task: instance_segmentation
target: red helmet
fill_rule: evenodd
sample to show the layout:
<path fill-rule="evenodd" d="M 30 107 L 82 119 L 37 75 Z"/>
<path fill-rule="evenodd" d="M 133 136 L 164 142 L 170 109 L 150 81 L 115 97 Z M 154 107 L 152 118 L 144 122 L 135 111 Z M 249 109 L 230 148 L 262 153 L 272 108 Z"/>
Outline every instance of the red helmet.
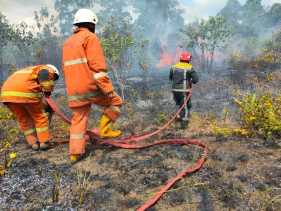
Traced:
<path fill-rule="evenodd" d="M 185 51 L 186 52 L 182 52 L 180 56 L 180 61 L 186 62 L 190 62 L 192 57 L 192 56 L 189 52 Z"/>

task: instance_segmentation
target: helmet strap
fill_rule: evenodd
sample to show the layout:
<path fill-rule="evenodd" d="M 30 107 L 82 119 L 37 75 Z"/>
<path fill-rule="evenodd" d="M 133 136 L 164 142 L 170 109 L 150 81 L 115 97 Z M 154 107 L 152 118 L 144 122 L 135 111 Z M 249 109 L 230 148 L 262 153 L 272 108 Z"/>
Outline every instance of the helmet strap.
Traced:
<path fill-rule="evenodd" d="M 74 25 L 80 28 L 81 26 L 82 28 L 86 28 L 93 33 L 95 33 L 95 24 L 86 22 L 84 23 L 78 23 Z"/>

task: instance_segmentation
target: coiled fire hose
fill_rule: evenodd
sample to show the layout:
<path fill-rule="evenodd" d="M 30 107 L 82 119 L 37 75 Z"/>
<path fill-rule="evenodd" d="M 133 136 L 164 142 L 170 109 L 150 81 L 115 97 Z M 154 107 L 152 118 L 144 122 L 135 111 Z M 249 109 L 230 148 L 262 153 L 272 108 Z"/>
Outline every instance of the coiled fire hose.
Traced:
<path fill-rule="evenodd" d="M 127 149 L 142 149 L 147 148 L 158 145 L 195 145 L 204 150 L 201 156 L 193 165 L 188 167 L 181 172 L 173 178 L 169 179 L 164 186 L 147 201 L 143 205 L 136 210 L 139 211 L 144 211 L 153 206 L 159 201 L 163 194 L 169 190 L 175 183 L 183 178 L 189 174 L 193 173 L 201 169 L 207 158 L 208 154 L 208 150 L 206 146 L 201 141 L 194 139 L 184 138 L 180 138 L 160 140 L 150 144 L 141 144 L 141 142 L 151 137 L 160 133 L 169 127 L 175 120 L 180 113 L 185 107 L 190 99 L 192 94 L 191 90 L 187 94 L 187 96 L 183 104 L 175 114 L 171 118 L 166 124 L 159 128 L 155 131 L 139 135 L 130 136 L 118 139 L 112 139 L 108 140 L 100 139 L 94 130 L 88 130 L 87 135 L 91 138 L 96 141 L 96 144 L 103 145 L 107 145 Z M 46 100 L 49 105 L 58 116 L 62 118 L 66 123 L 70 124 L 70 119 L 60 110 L 58 104 L 49 97 L 47 97 Z M 63 142 L 58 143 L 67 143 L 68 141 Z"/>

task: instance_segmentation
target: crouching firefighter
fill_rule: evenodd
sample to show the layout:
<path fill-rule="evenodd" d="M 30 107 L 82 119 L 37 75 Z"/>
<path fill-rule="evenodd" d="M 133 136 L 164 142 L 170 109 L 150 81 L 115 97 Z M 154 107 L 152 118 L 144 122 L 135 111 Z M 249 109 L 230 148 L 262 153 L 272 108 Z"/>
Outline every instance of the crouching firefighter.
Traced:
<path fill-rule="evenodd" d="M 76 13 L 74 19 L 74 33 L 65 41 L 63 49 L 63 67 L 65 79 L 68 98 L 68 104 L 73 113 L 71 122 L 70 133 L 70 143 L 69 148 L 70 160 L 73 162 L 77 161 L 84 157 L 86 142 L 86 132 L 88 119 L 92 104 L 98 105 L 103 107 L 103 114 L 101 117 L 99 124 L 99 134 L 101 138 L 114 138 L 121 135 L 121 130 L 112 130 L 112 124 L 119 116 L 122 100 L 115 92 L 111 81 L 107 73 L 107 68 L 103 51 L 99 40 L 95 32 L 95 27 L 98 21 L 97 17 L 90 9 L 79 9 Z"/>
<path fill-rule="evenodd" d="M 176 64 L 171 67 L 169 79 L 172 81 L 172 89 L 174 100 L 179 107 L 181 107 L 185 101 L 188 94 L 189 94 L 191 87 L 192 83 L 195 84 L 199 81 L 198 76 L 191 63 L 190 64 L 192 56 L 189 52 L 183 52 L 180 57 L 180 62 Z M 183 129 L 187 128 L 191 114 L 191 109 L 192 105 L 191 103 L 191 99 L 190 99 L 187 104 L 178 117 L 178 119 L 181 123 L 181 128 Z"/>
<path fill-rule="evenodd" d="M 54 88 L 55 82 L 59 77 L 60 74 L 57 68 L 52 65 L 48 64 L 46 65 L 38 65 L 21 69 L 13 73 L 4 83 L 1 90 L 1 102 L 4 103 L 15 116 L 21 131 L 24 133 L 27 142 L 33 150 L 45 150 L 49 148 L 50 139 L 51 139 L 49 131 L 49 118 L 51 114 L 48 114 L 47 111 L 52 112 L 44 100 L 44 96 L 50 96 Z"/>

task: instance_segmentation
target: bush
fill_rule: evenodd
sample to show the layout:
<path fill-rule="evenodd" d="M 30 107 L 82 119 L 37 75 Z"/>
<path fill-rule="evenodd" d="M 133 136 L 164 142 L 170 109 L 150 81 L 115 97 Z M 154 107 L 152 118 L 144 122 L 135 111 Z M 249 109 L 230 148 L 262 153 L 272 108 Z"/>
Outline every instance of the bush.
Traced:
<path fill-rule="evenodd" d="M 11 147 L 13 142 L 16 141 L 19 135 L 19 131 L 13 119 L 14 119 L 14 117 L 10 111 L 5 107 L 0 105 L 0 137 L 1 141 L 0 146 L 0 152 L 6 151 Z"/>
<path fill-rule="evenodd" d="M 277 96 L 273 95 L 269 93 L 259 95 L 255 94 L 249 94 L 242 96 L 241 95 L 234 100 L 238 106 L 240 114 L 240 120 L 241 128 L 246 130 L 252 136 L 261 136 L 265 138 L 281 138 L 281 94 Z"/>
<path fill-rule="evenodd" d="M 12 145 L 13 145 L 15 141 L 17 141 L 19 135 L 19 131 L 16 125 L 15 124 L 14 117 L 10 111 L 5 107 L 0 105 L 0 141 L 1 139 L 0 146 L 0 152 L 1 158 L 3 154 L 4 159 L 1 160 L 0 165 L 0 177 L 5 175 L 5 174 L 7 170 L 12 164 L 12 163 L 16 158 L 16 152 L 11 151 Z"/>
<path fill-rule="evenodd" d="M 256 57 L 251 63 L 250 67 L 257 69 L 265 69 L 263 68 L 275 69 L 279 67 L 281 63 L 281 58 L 280 60 L 281 53 L 272 51 L 268 51 L 270 52 L 264 52 Z"/>
<path fill-rule="evenodd" d="M 11 112 L 8 112 L 10 111 L 6 108 L 2 106 L 0 106 L 0 118 L 1 122 L 0 124 L 1 124 L 4 122 L 2 121 L 9 120 L 13 119 L 13 116 Z"/>
<path fill-rule="evenodd" d="M 230 56 L 228 61 L 228 65 L 234 69 L 239 70 L 243 70 L 248 68 L 249 66 L 249 64 L 251 60 L 251 58 L 245 54 L 240 53 L 242 52 L 236 51 L 238 52 L 233 52 Z"/>
<path fill-rule="evenodd" d="M 247 137 L 249 136 L 249 132 L 246 130 L 240 127 L 237 123 L 233 121 L 229 112 L 228 109 L 225 108 L 222 113 L 222 117 L 219 119 L 214 118 L 210 121 L 210 125 L 212 132 L 212 134 L 216 136 L 217 137 L 221 137 L 238 136 L 242 136 Z"/>

